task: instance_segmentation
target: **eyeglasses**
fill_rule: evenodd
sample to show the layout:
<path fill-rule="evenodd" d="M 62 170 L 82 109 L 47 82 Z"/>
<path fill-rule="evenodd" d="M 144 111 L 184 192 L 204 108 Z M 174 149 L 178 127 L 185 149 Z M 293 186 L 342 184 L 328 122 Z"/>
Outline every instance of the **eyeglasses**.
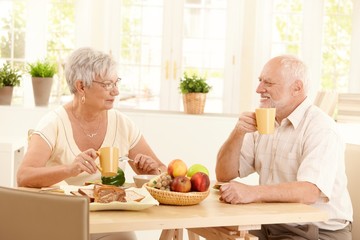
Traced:
<path fill-rule="evenodd" d="M 121 78 L 116 78 L 118 79 L 114 82 L 107 82 L 93 81 L 91 81 L 99 84 L 104 88 L 109 91 L 113 89 L 115 87 L 117 87 L 117 85 L 121 80 Z"/>

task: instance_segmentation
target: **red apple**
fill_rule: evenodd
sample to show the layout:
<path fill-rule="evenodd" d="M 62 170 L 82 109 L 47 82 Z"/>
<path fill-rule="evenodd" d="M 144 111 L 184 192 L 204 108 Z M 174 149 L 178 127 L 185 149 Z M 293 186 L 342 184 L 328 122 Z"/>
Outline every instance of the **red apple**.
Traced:
<path fill-rule="evenodd" d="M 208 175 L 202 172 L 196 172 L 191 178 L 191 183 L 192 189 L 190 190 L 195 191 L 202 192 L 207 191 L 210 185 L 210 180 Z"/>
<path fill-rule="evenodd" d="M 187 172 L 187 166 L 184 161 L 183 161 L 180 159 L 173 159 L 168 165 L 168 174 L 172 176 L 172 177 L 185 176 Z"/>
<path fill-rule="evenodd" d="M 191 183 L 190 179 L 184 176 L 178 176 L 173 179 L 170 186 L 171 191 L 180 192 L 189 192 L 191 189 Z"/>

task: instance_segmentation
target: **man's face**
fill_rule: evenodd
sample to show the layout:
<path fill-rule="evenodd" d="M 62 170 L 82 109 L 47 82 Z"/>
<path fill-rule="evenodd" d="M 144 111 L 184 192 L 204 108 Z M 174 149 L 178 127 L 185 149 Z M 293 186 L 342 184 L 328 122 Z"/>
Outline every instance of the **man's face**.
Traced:
<path fill-rule="evenodd" d="M 280 65 L 277 60 L 270 60 L 264 67 L 262 72 L 259 78 L 259 84 L 256 90 L 256 92 L 260 94 L 261 97 L 260 102 L 260 107 L 273 107 L 279 109 L 284 108 L 288 105 L 291 100 L 291 82 L 284 78 L 280 68 Z"/>

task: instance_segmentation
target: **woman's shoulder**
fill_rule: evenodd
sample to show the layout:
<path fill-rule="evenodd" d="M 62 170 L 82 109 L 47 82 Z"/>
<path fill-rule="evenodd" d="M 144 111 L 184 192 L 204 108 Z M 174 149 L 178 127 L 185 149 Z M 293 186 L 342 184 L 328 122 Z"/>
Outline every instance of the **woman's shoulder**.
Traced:
<path fill-rule="evenodd" d="M 109 111 L 109 115 L 110 117 L 114 117 L 119 120 L 122 121 L 133 121 L 129 118 L 130 117 L 120 111 L 119 109 L 112 109 L 110 110 Z"/>
<path fill-rule="evenodd" d="M 62 115 L 66 112 L 64 108 L 62 107 L 64 106 L 59 106 L 55 108 L 50 110 L 43 115 L 41 119 L 41 120 L 48 119 L 52 119 L 57 118 Z"/>

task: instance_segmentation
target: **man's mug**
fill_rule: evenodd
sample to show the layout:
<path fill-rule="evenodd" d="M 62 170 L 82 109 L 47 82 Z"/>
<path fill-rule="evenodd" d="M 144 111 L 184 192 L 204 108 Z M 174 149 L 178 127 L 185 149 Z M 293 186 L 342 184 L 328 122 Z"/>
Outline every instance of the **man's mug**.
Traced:
<path fill-rule="evenodd" d="M 100 165 L 98 168 L 100 171 L 102 176 L 107 177 L 111 177 L 117 175 L 118 168 L 119 154 L 119 149 L 116 147 L 101 147 L 97 152 L 98 157 L 99 155 Z"/>
<path fill-rule="evenodd" d="M 270 134 L 274 133 L 275 126 L 275 122 L 276 108 L 258 108 L 255 110 L 257 127 L 259 133 L 262 134 Z"/>

